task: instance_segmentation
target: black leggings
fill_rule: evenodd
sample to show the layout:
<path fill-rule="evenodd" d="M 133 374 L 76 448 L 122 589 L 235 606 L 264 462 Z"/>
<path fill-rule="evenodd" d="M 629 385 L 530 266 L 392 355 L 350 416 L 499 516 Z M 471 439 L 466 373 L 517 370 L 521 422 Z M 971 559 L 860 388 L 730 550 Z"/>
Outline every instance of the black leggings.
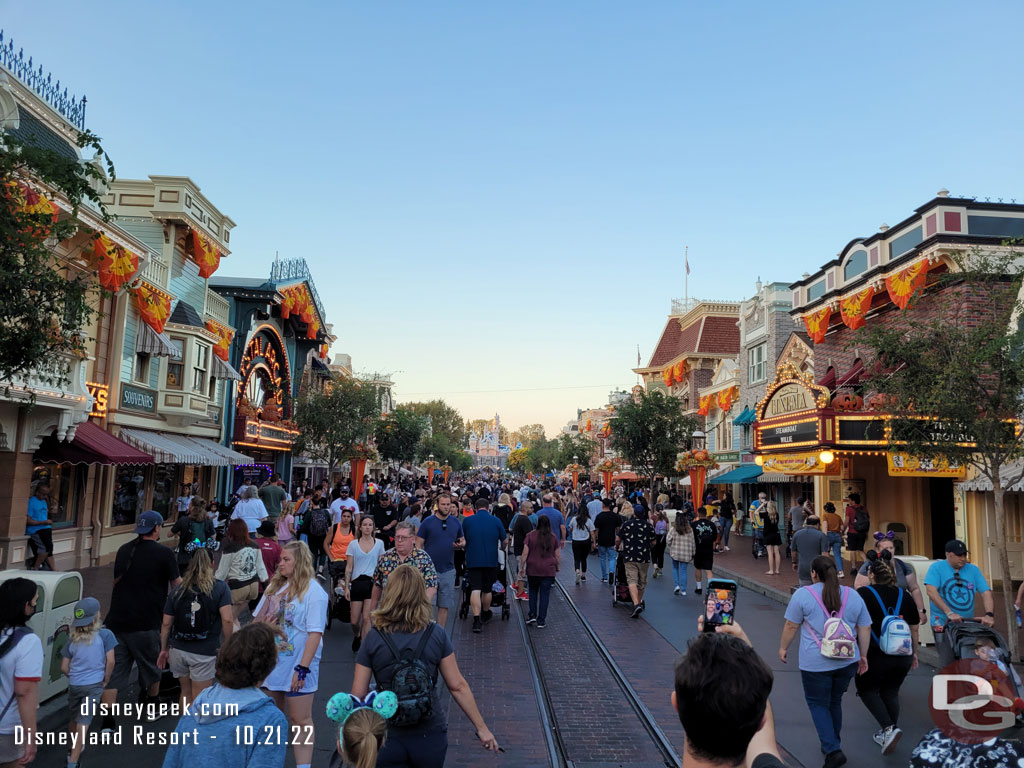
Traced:
<path fill-rule="evenodd" d="M 574 540 L 571 542 L 574 562 L 574 570 L 580 570 L 582 574 L 587 574 L 587 560 L 592 547 L 591 539 L 580 541 Z"/>
<path fill-rule="evenodd" d="M 666 534 L 661 534 L 656 536 L 656 540 L 652 550 L 652 554 L 655 566 L 660 569 L 664 568 L 664 557 L 666 549 Z"/>
<path fill-rule="evenodd" d="M 888 656 L 872 646 L 868 655 L 868 672 L 855 678 L 855 684 L 858 695 L 871 714 L 882 728 L 897 725 L 900 712 L 899 690 L 912 665 L 912 656 Z"/>

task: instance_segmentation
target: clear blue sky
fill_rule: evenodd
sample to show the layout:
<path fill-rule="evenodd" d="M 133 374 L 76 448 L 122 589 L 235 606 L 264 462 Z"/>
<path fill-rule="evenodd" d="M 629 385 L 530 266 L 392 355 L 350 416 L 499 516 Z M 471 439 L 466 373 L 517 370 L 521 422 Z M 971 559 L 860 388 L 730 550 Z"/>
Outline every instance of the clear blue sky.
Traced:
<path fill-rule="evenodd" d="M 1020 41 L 1024 7 L 1020 3 L 606 2 L 602 0 L 497 2 L 177 2 L 29 3 L 4 1 L 0 5 L 4 30 L 75 92 L 89 95 L 88 126 L 103 137 L 122 177 L 189 174 L 215 204 L 238 222 L 224 274 L 265 275 L 275 253 L 307 258 L 339 339 L 332 351 L 352 353 L 357 369 L 395 371 L 398 398 L 444 396 L 469 418 L 500 414 L 510 427 L 539 420 L 552 433 L 581 407 L 602 405 L 610 385 L 631 387 L 638 342 L 646 364 L 673 297 L 683 294 L 682 249 L 690 247 L 690 295 L 730 300 L 751 294 L 755 280 L 793 280 L 833 257 L 850 240 L 905 217 L 943 186 L 958 194 L 1024 199 Z M 558 390 L 453 394 L 544 387 Z"/>

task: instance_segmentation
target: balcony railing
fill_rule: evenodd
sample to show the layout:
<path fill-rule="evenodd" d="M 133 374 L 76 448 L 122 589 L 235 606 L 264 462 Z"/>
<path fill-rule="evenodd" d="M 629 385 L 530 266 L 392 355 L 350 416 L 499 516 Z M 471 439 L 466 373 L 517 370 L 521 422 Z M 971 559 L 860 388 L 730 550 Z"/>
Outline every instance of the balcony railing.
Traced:
<path fill-rule="evenodd" d="M 151 255 L 147 261 L 142 271 L 142 277 L 155 286 L 164 290 L 168 290 L 169 270 L 168 264 L 155 255 Z"/>
<path fill-rule="evenodd" d="M 205 313 L 214 320 L 222 324 L 230 326 L 230 305 L 229 301 L 220 295 L 213 291 L 208 289 L 206 295 L 206 302 Z"/>
<path fill-rule="evenodd" d="M 36 69 L 31 56 L 26 59 L 23 49 L 16 50 L 13 41 L 9 39 L 5 41 L 3 31 L 0 29 L 0 65 L 28 87 L 75 127 L 85 131 L 86 96 L 79 100 L 67 93 L 67 88 L 61 89 L 60 81 L 53 82 L 51 74 L 44 71 L 41 65 Z"/>

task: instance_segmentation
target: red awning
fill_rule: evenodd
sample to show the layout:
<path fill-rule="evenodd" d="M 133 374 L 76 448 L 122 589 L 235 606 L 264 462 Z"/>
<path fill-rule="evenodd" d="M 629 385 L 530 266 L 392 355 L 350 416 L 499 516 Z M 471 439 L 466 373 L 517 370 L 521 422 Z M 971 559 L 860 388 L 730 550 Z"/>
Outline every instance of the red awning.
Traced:
<path fill-rule="evenodd" d="M 637 474 L 630 471 L 625 472 L 617 473 L 612 476 L 612 481 L 637 481 L 639 478 Z"/>
<path fill-rule="evenodd" d="M 72 442 L 59 441 L 53 436 L 46 438 L 34 456 L 35 461 L 41 463 L 101 464 L 138 464 L 153 463 L 153 457 L 139 450 L 109 433 L 94 423 L 88 421 L 79 425 Z"/>
<path fill-rule="evenodd" d="M 836 381 L 836 373 L 834 367 L 829 366 L 825 374 L 818 382 L 818 384 L 831 390 L 835 387 Z"/>
<path fill-rule="evenodd" d="M 865 372 L 864 365 L 859 357 L 855 362 L 851 369 L 841 376 L 836 383 L 836 388 L 843 387 L 854 387 L 858 385 Z"/>

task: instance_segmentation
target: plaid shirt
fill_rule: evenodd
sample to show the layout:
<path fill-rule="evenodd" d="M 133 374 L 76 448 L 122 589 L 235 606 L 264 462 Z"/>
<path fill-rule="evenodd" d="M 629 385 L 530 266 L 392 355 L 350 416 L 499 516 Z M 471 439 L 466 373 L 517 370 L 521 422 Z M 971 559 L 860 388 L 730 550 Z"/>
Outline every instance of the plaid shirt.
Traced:
<path fill-rule="evenodd" d="M 407 559 L 402 560 L 394 548 L 384 553 L 379 559 L 374 572 L 373 581 L 374 585 L 383 589 L 390 574 L 399 566 L 407 563 L 412 565 L 420 571 L 424 579 L 426 588 L 437 588 L 438 580 L 435 567 L 429 555 L 422 549 L 414 548 Z"/>

